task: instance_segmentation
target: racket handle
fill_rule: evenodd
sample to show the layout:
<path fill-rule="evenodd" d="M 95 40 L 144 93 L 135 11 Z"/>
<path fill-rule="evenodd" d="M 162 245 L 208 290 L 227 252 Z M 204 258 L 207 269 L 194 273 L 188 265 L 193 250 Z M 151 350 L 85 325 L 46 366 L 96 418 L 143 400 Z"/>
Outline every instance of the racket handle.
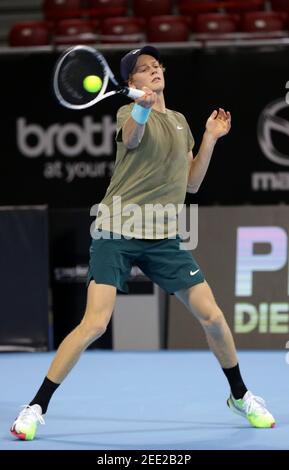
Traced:
<path fill-rule="evenodd" d="M 128 88 L 123 89 L 123 92 L 124 94 L 132 99 L 136 99 L 141 97 L 146 93 L 143 91 L 138 89 L 130 88 L 126 87 Z"/>

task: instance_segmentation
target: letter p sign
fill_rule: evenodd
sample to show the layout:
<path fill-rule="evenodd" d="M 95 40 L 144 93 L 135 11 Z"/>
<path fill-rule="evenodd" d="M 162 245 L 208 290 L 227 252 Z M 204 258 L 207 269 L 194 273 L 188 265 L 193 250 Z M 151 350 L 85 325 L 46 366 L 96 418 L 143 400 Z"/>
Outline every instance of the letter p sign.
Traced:
<path fill-rule="evenodd" d="M 284 267 L 287 260 L 287 235 L 285 230 L 279 227 L 274 227 L 267 226 L 263 227 L 239 227 L 237 230 L 237 256 L 236 265 L 235 296 L 251 296 L 253 288 L 253 273 L 259 271 L 275 271 Z M 254 254 L 254 245 L 258 243 L 264 243 L 269 245 L 270 249 L 269 253 L 263 254 Z"/>

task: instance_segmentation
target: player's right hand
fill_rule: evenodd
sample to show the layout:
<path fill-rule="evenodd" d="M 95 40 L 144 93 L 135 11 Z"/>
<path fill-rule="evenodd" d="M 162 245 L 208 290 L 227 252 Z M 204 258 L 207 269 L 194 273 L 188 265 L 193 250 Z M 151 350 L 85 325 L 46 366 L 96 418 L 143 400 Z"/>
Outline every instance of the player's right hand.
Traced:
<path fill-rule="evenodd" d="M 145 108 L 151 108 L 155 103 L 157 99 L 157 94 L 147 87 L 143 87 L 142 89 L 145 93 L 145 95 L 135 100 L 136 103 Z"/>

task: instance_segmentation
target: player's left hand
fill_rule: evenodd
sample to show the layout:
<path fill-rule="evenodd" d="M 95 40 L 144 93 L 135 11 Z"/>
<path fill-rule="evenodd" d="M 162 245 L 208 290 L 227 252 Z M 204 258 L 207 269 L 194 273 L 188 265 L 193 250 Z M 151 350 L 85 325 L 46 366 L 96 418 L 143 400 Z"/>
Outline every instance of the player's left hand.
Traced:
<path fill-rule="evenodd" d="M 231 125 L 231 116 L 230 112 L 225 112 L 223 108 L 219 108 L 217 112 L 215 109 L 208 119 L 206 125 L 206 131 L 216 140 L 225 135 L 230 131 Z"/>

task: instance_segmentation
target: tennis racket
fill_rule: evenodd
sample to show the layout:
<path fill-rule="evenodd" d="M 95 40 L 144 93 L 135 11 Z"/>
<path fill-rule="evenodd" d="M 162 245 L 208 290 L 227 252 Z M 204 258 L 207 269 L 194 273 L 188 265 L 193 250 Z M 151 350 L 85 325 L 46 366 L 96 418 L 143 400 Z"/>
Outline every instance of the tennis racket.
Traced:
<path fill-rule="evenodd" d="M 110 96 L 117 94 L 121 94 L 133 99 L 137 99 L 145 94 L 142 90 L 135 89 L 123 86 L 119 84 L 105 59 L 101 53 L 92 47 L 83 45 L 79 45 L 66 50 L 58 60 L 56 64 L 53 79 L 53 86 L 55 94 L 59 102 L 64 106 L 71 109 L 81 110 L 92 106 L 98 102 Z M 96 77 L 100 86 L 97 91 L 89 91 L 85 88 L 84 81 L 88 77 Z M 105 92 L 110 81 L 114 89 L 111 91 Z"/>

